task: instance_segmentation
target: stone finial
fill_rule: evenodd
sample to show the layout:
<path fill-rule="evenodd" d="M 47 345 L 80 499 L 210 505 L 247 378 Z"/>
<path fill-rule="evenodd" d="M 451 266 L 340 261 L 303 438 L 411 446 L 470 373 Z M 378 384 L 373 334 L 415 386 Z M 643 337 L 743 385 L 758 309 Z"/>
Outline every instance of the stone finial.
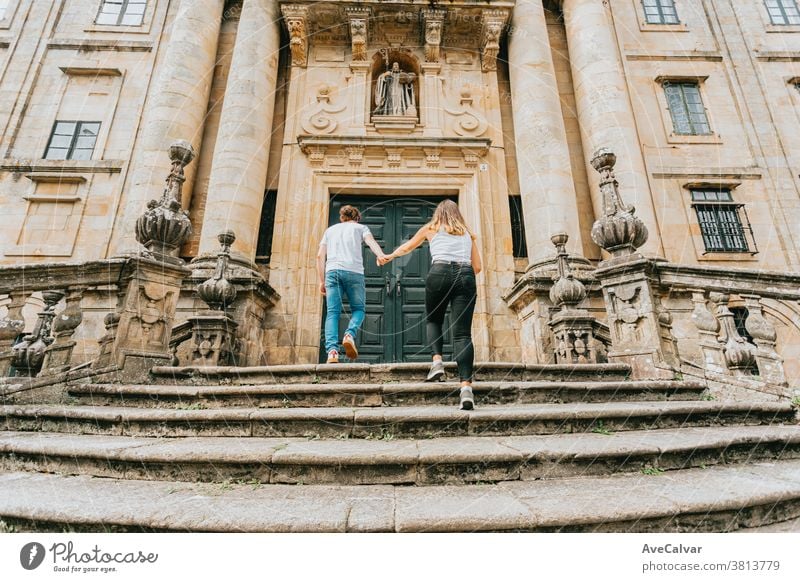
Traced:
<path fill-rule="evenodd" d="M 55 307 L 64 296 L 64 291 L 42 291 L 42 297 L 45 303 L 45 307 L 42 312 L 38 314 L 37 322 L 32 333 L 24 337 L 22 341 L 13 347 L 12 364 L 20 374 L 35 377 L 41 370 L 44 362 L 45 352 L 48 346 L 53 343 L 54 339 L 51 334 L 53 320 L 55 316 Z"/>
<path fill-rule="evenodd" d="M 173 142 L 168 151 L 172 164 L 171 170 L 166 181 L 166 187 L 159 201 L 151 200 L 148 204 L 148 210 L 140 216 L 136 223 L 136 240 L 146 248 L 149 255 L 161 261 L 176 264 L 182 264 L 181 260 L 175 256 L 181 245 L 188 239 L 192 232 L 192 226 L 187 213 L 181 206 L 182 186 L 185 181 L 184 168 L 195 158 L 195 153 L 190 143 L 184 140 Z"/>
<path fill-rule="evenodd" d="M 567 233 L 559 233 L 551 236 L 551 241 L 556 248 L 556 258 L 558 273 L 555 283 L 550 291 L 550 298 L 554 305 L 561 308 L 562 311 L 573 309 L 586 298 L 587 294 L 586 288 L 580 280 L 576 279 L 573 272 L 568 263 L 568 254 L 566 250 L 566 245 L 569 239 Z"/>
<path fill-rule="evenodd" d="M 624 204 L 619 192 L 619 184 L 615 176 L 614 169 L 616 162 L 616 155 L 608 149 L 602 148 L 596 152 L 591 161 L 592 165 L 600 175 L 600 186 L 603 198 L 604 210 L 604 216 L 595 222 L 591 232 L 592 240 L 615 257 L 624 256 L 632 254 L 647 241 L 648 231 L 642 220 L 635 216 L 635 208 Z"/>
<path fill-rule="evenodd" d="M 237 293 L 236 289 L 226 278 L 228 264 L 230 257 L 230 248 L 236 239 L 235 234 L 229 230 L 218 235 L 218 239 L 222 247 L 218 255 L 215 271 L 214 275 L 199 285 L 197 291 L 201 299 L 214 311 L 225 311 L 235 300 Z"/>

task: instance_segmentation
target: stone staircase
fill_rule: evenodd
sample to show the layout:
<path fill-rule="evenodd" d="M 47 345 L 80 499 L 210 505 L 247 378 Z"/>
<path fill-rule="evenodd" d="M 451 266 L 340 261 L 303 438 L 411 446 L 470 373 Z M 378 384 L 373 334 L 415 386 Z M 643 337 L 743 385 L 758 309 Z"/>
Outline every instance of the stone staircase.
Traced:
<path fill-rule="evenodd" d="M 13 530 L 80 531 L 725 531 L 759 527 L 800 517 L 800 428 L 790 403 L 717 401 L 696 381 L 630 381 L 626 366 L 610 364 L 575 366 L 480 365 L 475 390 L 477 409 L 469 412 L 457 410 L 457 382 L 421 383 L 426 367 L 418 364 L 343 364 L 238 368 L 155 368 L 151 384 L 80 383 L 66 385 L 62 399 L 49 403 L 6 400 L 0 408 L 3 423 L 0 442 L 0 519 Z"/>

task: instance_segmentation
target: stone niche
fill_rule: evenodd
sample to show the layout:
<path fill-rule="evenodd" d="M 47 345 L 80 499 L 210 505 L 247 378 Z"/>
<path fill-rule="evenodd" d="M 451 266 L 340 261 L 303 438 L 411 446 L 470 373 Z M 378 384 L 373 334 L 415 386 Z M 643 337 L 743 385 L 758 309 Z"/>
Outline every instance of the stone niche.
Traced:
<path fill-rule="evenodd" d="M 381 49 L 372 55 L 370 70 L 370 100 L 369 118 L 375 129 L 382 133 L 392 133 L 396 132 L 405 133 L 413 131 L 419 122 L 420 98 L 420 84 L 421 72 L 418 58 L 408 49 Z M 376 90 L 380 76 L 391 69 L 394 63 L 398 63 L 401 74 L 408 75 L 413 75 L 413 80 L 409 84 L 413 94 L 413 103 L 408 107 L 403 115 L 390 115 L 377 113 L 378 106 Z"/>

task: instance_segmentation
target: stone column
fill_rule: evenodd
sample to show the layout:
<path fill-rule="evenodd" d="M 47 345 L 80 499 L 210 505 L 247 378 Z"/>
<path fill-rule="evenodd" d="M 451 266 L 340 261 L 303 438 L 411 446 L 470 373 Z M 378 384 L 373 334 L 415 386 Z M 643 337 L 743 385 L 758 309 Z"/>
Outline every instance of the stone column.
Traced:
<path fill-rule="evenodd" d="M 578 114 L 585 155 L 587 162 L 599 148 L 611 148 L 619 157 L 617 175 L 623 185 L 622 197 L 636 208 L 637 214 L 644 222 L 651 235 L 642 250 L 645 254 L 663 256 L 663 248 L 638 133 L 625 78 L 622 60 L 608 6 L 600 0 L 563 0 L 563 11 Z M 591 192 L 597 216 L 602 214 L 602 198 L 596 185 L 592 184 Z"/>
<path fill-rule="evenodd" d="M 519 178 L 525 222 L 529 261 L 533 264 L 552 259 L 551 235 L 562 232 L 568 233 L 570 254 L 582 254 L 581 236 L 578 213 L 577 199 L 571 167 L 570 156 L 542 0 L 518 0 L 513 15 L 508 55 Z"/>
<path fill-rule="evenodd" d="M 138 251 L 139 247 L 135 237 L 134 224 L 145 209 L 148 201 L 163 188 L 163 177 L 169 170 L 169 165 L 162 152 L 177 139 L 189 140 L 196 152 L 200 147 L 213 77 L 224 4 L 224 0 L 181 0 L 172 27 L 168 31 L 157 77 L 150 91 L 149 99 L 145 107 L 142 133 L 121 211 L 118 215 L 117 230 L 112 241 L 112 255 Z M 184 208 L 190 196 L 194 174 L 194 168 L 188 174 Z"/>
<path fill-rule="evenodd" d="M 228 80 L 215 149 L 202 228 L 199 251 L 201 255 L 213 255 L 215 261 L 218 247 L 217 235 L 224 231 L 235 231 L 237 238 L 232 250 L 250 261 L 254 260 L 262 205 L 266 184 L 277 80 L 280 42 L 280 18 L 277 0 L 244 0 Z"/>

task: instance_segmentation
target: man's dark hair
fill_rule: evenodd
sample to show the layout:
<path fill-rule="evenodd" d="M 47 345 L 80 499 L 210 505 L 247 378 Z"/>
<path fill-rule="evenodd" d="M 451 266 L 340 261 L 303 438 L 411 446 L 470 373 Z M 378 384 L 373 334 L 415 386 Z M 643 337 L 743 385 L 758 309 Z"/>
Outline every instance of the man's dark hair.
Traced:
<path fill-rule="evenodd" d="M 358 209 L 350 205 L 345 205 L 339 210 L 340 218 L 344 221 L 349 221 L 360 222 L 361 218 L 361 215 Z"/>

